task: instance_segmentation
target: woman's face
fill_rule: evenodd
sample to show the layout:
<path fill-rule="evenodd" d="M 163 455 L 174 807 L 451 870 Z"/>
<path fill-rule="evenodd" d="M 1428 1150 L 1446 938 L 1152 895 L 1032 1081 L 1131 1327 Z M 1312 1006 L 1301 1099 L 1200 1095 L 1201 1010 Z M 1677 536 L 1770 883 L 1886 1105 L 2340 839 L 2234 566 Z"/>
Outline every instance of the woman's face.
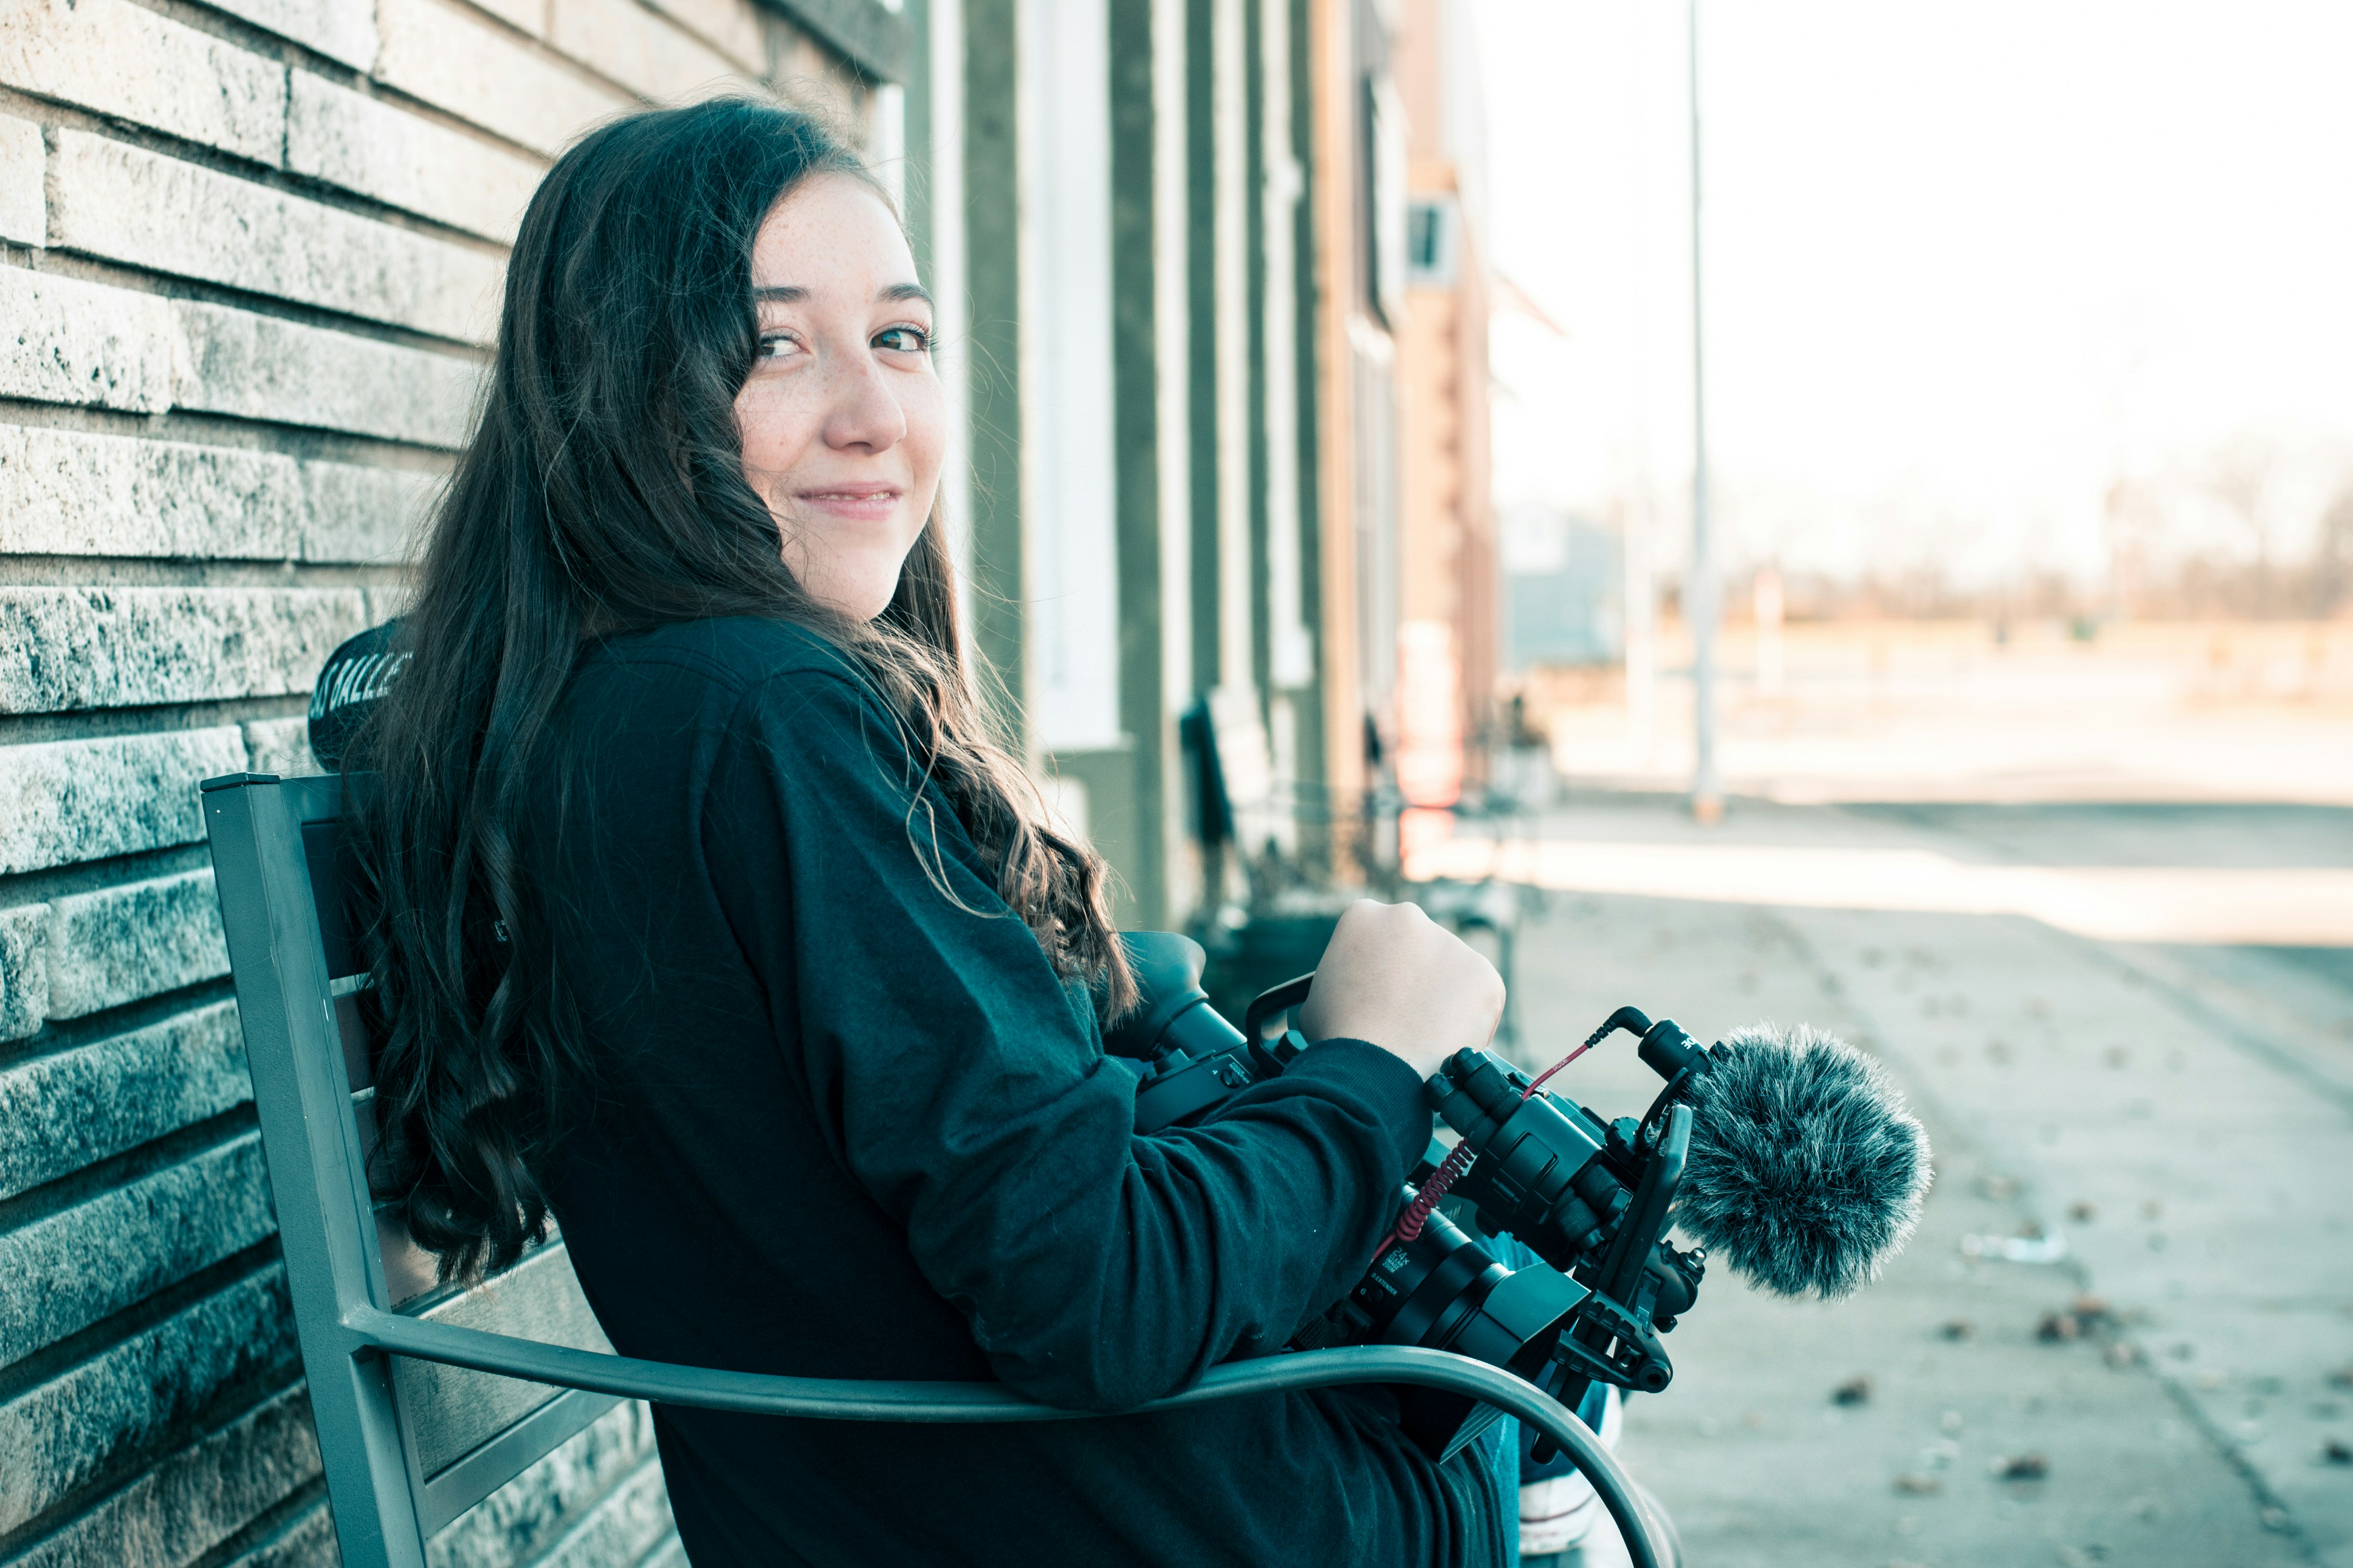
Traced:
<path fill-rule="evenodd" d="M 753 371 L 735 399 L 745 478 L 768 506 L 782 532 L 784 559 L 806 591 L 820 603 L 863 622 L 880 615 L 892 598 L 904 559 L 930 515 L 942 458 L 945 424 L 944 398 L 929 353 L 933 311 L 899 226 L 881 199 L 854 177 L 822 175 L 805 181 L 773 210 L 756 235 L 751 263 L 760 337 Z"/>

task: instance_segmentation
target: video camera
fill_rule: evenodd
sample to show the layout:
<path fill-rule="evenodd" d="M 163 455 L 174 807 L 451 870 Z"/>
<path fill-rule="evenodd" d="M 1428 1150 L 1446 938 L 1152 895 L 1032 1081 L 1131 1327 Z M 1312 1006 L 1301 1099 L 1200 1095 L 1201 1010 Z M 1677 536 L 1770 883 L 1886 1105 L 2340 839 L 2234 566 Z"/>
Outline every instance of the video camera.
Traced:
<path fill-rule="evenodd" d="M 1694 1304 L 1706 1261 L 1704 1249 L 1680 1250 L 1666 1239 L 1672 1208 L 1684 1177 L 1694 1119 L 1686 1091 L 1726 1049 L 1704 1050 L 1670 1020 L 1651 1021 L 1630 1006 L 1614 1013 L 1568 1060 L 1620 1028 L 1640 1036 L 1641 1058 L 1668 1081 L 1643 1116 L 1606 1121 L 1482 1049 L 1459 1051 L 1426 1086 L 1432 1109 L 1460 1140 L 1451 1151 L 1437 1137 L 1400 1195 L 1401 1217 L 1348 1296 L 1298 1329 L 1293 1349 L 1373 1343 L 1447 1349 L 1511 1371 L 1575 1408 L 1594 1380 L 1648 1394 L 1664 1390 L 1674 1372 L 1659 1339 Z M 1260 994 L 1239 1031 L 1211 1006 L 1199 984 L 1205 954 L 1193 942 L 1166 932 L 1124 936 L 1144 1003 L 1104 1038 L 1107 1049 L 1142 1064 L 1135 1105 L 1139 1133 L 1192 1123 L 1256 1082 L 1279 1075 L 1306 1044 L 1294 1030 L 1271 1028 L 1306 998 L 1311 974 Z M 1496 1414 L 1459 1396 L 1403 1390 L 1405 1429 L 1428 1454 L 1442 1461 L 1476 1436 Z M 1543 1261 L 1514 1269 L 1498 1261 L 1473 1232 L 1516 1237 Z"/>

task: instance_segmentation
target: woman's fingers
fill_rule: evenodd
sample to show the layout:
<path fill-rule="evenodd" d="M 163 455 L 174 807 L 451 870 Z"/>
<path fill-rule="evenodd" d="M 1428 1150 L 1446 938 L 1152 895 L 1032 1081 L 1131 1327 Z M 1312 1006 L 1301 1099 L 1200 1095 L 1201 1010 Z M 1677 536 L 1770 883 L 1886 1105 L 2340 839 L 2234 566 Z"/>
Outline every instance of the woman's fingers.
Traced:
<path fill-rule="evenodd" d="M 1504 984 L 1486 959 L 1432 921 L 1415 904 L 1387 905 L 1365 899 L 1349 907 L 1337 924 L 1299 1016 L 1303 1031 L 1312 1039 L 1347 1037 L 1366 1040 L 1396 1054 L 1426 1078 L 1459 1049 L 1487 1045 L 1502 1015 Z"/>

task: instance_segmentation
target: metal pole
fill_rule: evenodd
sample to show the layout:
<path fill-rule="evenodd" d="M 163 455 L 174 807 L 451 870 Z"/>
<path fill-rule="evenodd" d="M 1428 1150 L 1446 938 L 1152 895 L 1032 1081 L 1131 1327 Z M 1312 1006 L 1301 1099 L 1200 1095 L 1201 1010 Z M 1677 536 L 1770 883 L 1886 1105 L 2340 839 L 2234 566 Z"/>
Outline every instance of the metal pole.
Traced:
<path fill-rule="evenodd" d="M 1710 824 L 1720 818 L 1724 807 L 1715 762 L 1715 642 L 1717 610 L 1707 505 L 1707 450 L 1705 441 L 1702 265 L 1702 158 L 1699 71 L 1700 0 L 1688 0 L 1693 366 L 1694 381 L 1693 555 L 1684 594 L 1686 616 L 1692 632 L 1694 721 L 1694 763 L 1691 806 L 1697 820 Z"/>

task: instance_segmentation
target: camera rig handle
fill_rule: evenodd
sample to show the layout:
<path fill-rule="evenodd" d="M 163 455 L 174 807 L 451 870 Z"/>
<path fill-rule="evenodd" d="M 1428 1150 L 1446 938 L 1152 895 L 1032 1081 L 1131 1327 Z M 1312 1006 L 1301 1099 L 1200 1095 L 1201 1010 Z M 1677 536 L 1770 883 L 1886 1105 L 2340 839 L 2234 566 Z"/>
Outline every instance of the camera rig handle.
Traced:
<path fill-rule="evenodd" d="M 1267 1038 L 1264 1026 L 1271 1020 L 1301 1005 L 1308 994 L 1315 974 L 1311 971 L 1262 992 L 1247 1007 L 1242 1033 L 1249 1041 L 1261 1042 Z"/>

